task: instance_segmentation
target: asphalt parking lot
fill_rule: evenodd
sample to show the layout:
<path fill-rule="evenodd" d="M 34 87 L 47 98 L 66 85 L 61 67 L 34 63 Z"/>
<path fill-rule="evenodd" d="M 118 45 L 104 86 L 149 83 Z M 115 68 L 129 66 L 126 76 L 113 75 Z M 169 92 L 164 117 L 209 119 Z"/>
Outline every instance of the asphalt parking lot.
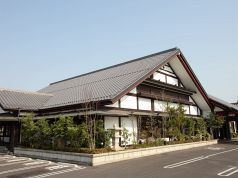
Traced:
<path fill-rule="evenodd" d="M 174 177 L 179 178 L 217 178 L 221 177 L 238 178 L 238 144 L 233 143 L 231 144 L 221 144 L 174 152 L 141 158 L 93 167 L 87 167 L 73 164 L 57 163 L 41 160 L 33 160 L 33 159 L 17 157 L 5 155 L 0 155 L 0 177 L 13 178 L 21 178 L 25 177 L 38 178 L 48 177 L 61 178 L 65 177 L 74 178 L 81 178 L 85 177 L 94 178 L 130 178 L 134 177 L 139 178 L 170 178 Z"/>
<path fill-rule="evenodd" d="M 17 157 L 9 155 L 0 155 L 0 176 L 1 178 L 5 177 L 10 178 L 23 178 L 27 177 L 32 178 L 41 178 L 46 177 L 57 176 L 63 174 L 67 174 L 74 171 L 79 171 L 86 168 L 85 166 L 76 165 L 74 164 L 62 163 L 58 162 L 58 163 L 45 160 L 34 159 L 23 157 Z"/>

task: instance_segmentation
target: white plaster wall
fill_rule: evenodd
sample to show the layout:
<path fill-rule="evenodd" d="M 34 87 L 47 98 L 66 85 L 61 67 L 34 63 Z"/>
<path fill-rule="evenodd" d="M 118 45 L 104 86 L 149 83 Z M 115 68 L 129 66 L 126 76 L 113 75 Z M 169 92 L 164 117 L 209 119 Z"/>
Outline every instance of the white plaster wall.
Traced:
<path fill-rule="evenodd" d="M 133 143 L 133 141 L 137 141 L 137 135 L 138 131 L 137 124 L 137 118 L 135 117 L 121 117 L 121 126 L 122 128 L 126 128 L 128 131 L 130 135 L 128 141 L 128 145 L 132 145 Z M 123 137 L 122 140 L 123 142 Z"/>
<path fill-rule="evenodd" d="M 129 92 L 129 93 L 136 94 L 137 94 L 137 88 L 134 88 L 134 89 Z"/>
<path fill-rule="evenodd" d="M 154 110 L 157 111 L 164 112 L 166 110 L 167 106 L 167 102 L 155 100 L 154 103 Z"/>
<path fill-rule="evenodd" d="M 167 83 L 173 85 L 177 85 L 178 87 L 178 79 L 172 78 L 174 77 L 167 76 Z"/>
<path fill-rule="evenodd" d="M 190 106 L 190 114 L 193 115 L 198 115 L 198 110 L 197 112 L 198 108 L 195 106 Z"/>
<path fill-rule="evenodd" d="M 104 105 L 107 107 L 111 107 L 118 108 L 119 106 L 119 102 L 117 100 L 117 102 L 111 105 Z"/>
<path fill-rule="evenodd" d="M 184 106 L 185 114 L 190 114 L 189 110 L 189 106 L 187 105 L 182 105 Z"/>
<path fill-rule="evenodd" d="M 190 97 L 189 98 L 189 102 L 194 103 L 193 99 Z"/>
<path fill-rule="evenodd" d="M 137 98 L 133 96 L 130 96 L 126 95 L 122 98 L 121 99 L 121 108 L 133 109 L 137 109 Z"/>
<path fill-rule="evenodd" d="M 153 79 L 156 80 L 163 82 L 166 82 L 165 75 L 163 74 L 161 74 L 157 72 L 155 72 L 153 76 Z"/>
<path fill-rule="evenodd" d="M 119 117 L 111 117 L 108 116 L 104 117 L 104 127 L 105 129 L 109 129 L 113 128 L 113 125 L 116 124 L 116 127 L 119 127 Z"/>
<path fill-rule="evenodd" d="M 151 99 L 142 98 L 138 98 L 139 100 L 139 109 L 142 110 L 146 110 L 150 111 L 151 109 Z"/>
<path fill-rule="evenodd" d="M 198 107 L 196 106 L 190 106 L 190 114 L 193 115 L 199 115 L 198 111 Z"/>

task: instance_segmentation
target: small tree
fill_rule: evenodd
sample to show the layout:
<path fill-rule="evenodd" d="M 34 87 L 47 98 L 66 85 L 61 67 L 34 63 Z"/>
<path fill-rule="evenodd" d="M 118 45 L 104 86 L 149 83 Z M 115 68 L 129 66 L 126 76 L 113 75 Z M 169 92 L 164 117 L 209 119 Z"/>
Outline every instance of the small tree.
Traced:
<path fill-rule="evenodd" d="M 63 149 L 65 147 L 66 143 L 66 141 L 71 139 L 73 134 L 75 134 L 76 130 L 75 126 L 73 122 L 73 117 L 61 116 L 58 121 L 57 120 L 53 126 L 53 130 L 52 128 L 54 138 L 55 138 L 57 143 L 57 147 L 60 149 Z"/>
<path fill-rule="evenodd" d="M 24 146 L 32 148 L 34 147 L 35 140 L 36 138 L 35 139 L 36 126 L 33 120 L 34 115 L 33 114 L 29 114 L 27 115 L 22 119 L 21 120 L 21 141 Z"/>
<path fill-rule="evenodd" d="M 112 134 L 113 134 L 111 130 L 105 130 L 104 128 L 104 124 L 102 120 L 98 120 L 97 122 L 96 120 L 96 147 L 99 148 L 105 147 L 109 147 L 111 143 Z"/>
<path fill-rule="evenodd" d="M 215 129 L 218 129 L 223 127 L 224 121 L 225 121 L 223 116 L 219 116 L 213 113 L 210 113 L 209 115 L 209 119 L 207 120 L 208 122 L 208 126 L 210 127 L 211 131 L 212 137 L 214 137 L 213 133 Z"/>
<path fill-rule="evenodd" d="M 47 120 L 43 119 L 39 119 L 35 124 L 35 131 L 34 135 L 37 139 L 37 142 L 35 144 L 39 147 L 50 146 L 51 144 L 51 129 Z"/>

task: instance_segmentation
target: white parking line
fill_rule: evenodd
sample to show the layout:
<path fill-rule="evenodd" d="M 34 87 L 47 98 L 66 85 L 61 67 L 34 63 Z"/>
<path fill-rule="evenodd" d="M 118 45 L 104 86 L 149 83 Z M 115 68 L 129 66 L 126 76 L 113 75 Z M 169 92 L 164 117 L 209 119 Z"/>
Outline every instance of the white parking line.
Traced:
<path fill-rule="evenodd" d="M 13 159 L 7 160 L 8 163 L 17 162 L 21 161 L 32 160 L 29 158 L 17 158 Z"/>
<path fill-rule="evenodd" d="M 180 162 L 165 166 L 163 167 L 166 168 L 173 168 L 188 164 L 198 161 L 205 159 L 205 158 L 206 157 L 203 156 L 195 158 Z"/>
<path fill-rule="evenodd" d="M 176 163 L 170 165 L 164 166 L 165 169 L 170 168 L 174 168 L 182 166 L 188 164 L 199 161 L 210 158 L 211 157 L 212 157 L 222 154 L 230 152 L 237 150 L 238 150 L 238 148 L 234 148 L 236 149 L 233 149 L 217 153 L 205 156 L 203 156 L 191 159 Z"/>
<path fill-rule="evenodd" d="M 227 177 L 232 175 L 238 172 L 238 169 L 236 169 L 237 167 L 233 167 L 226 170 L 222 172 L 217 174 L 219 176 Z M 235 171 L 234 169 L 236 169 Z M 233 170 L 234 170 L 234 171 Z M 231 171 L 232 171 L 232 172 Z"/>
<path fill-rule="evenodd" d="M 75 171 L 84 169 L 87 167 L 80 167 L 78 166 L 73 168 L 60 171 L 53 172 L 39 175 L 30 177 L 28 178 L 42 178 L 51 176 L 56 175 L 62 174 Z"/>
<path fill-rule="evenodd" d="M 46 163 L 48 161 L 36 161 L 32 162 L 23 164 L 26 166 L 37 165 Z"/>
<path fill-rule="evenodd" d="M 29 160 L 21 161 L 22 162 L 17 161 L 19 162 L 14 162 L 2 164 L 0 164 L 0 168 L 1 167 L 17 164 L 19 164 L 31 162 L 33 161 L 30 159 Z"/>
<path fill-rule="evenodd" d="M 53 163 L 49 162 L 46 164 L 34 166 L 26 167 L 15 169 L 4 171 L 0 172 L 0 175 L 10 173 L 17 172 L 21 171 L 26 170 L 37 168 L 44 167 L 49 165 Z"/>
<path fill-rule="evenodd" d="M 14 156 L 3 156 L 5 157 L 0 157 L 0 160 L 3 161 L 9 159 L 17 158 Z"/>
<path fill-rule="evenodd" d="M 64 168 L 68 168 L 70 166 L 62 165 L 58 165 L 54 166 L 48 167 L 46 169 L 51 171 Z"/>
<path fill-rule="evenodd" d="M 220 150 L 224 150 L 226 148 L 216 147 L 209 147 L 206 149 L 216 151 Z"/>

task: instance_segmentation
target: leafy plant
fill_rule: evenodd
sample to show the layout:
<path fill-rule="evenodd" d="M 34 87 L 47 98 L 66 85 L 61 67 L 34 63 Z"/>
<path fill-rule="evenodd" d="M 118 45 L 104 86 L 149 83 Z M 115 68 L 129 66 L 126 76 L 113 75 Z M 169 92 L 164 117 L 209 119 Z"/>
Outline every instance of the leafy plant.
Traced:
<path fill-rule="evenodd" d="M 36 126 L 33 120 L 34 115 L 33 114 L 29 114 L 25 116 L 21 121 L 21 141 L 23 145 L 28 147 L 33 148 L 34 146 L 35 141 L 36 143 L 37 138 L 35 137 L 36 127 Z"/>
<path fill-rule="evenodd" d="M 122 131 L 122 144 L 124 144 L 125 149 L 128 143 L 128 140 L 130 136 L 129 131 L 124 127 Z"/>

